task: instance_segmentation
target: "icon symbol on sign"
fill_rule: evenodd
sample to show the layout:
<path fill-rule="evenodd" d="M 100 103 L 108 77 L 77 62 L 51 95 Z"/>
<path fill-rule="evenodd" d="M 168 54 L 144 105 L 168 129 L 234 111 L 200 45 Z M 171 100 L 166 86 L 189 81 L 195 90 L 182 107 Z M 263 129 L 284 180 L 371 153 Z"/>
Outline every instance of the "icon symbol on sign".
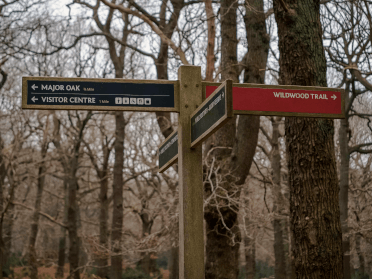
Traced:
<path fill-rule="evenodd" d="M 137 104 L 139 105 L 143 105 L 144 103 L 144 99 L 142 98 L 137 98 Z"/>
<path fill-rule="evenodd" d="M 334 96 L 330 97 L 334 99 L 332 100 L 335 100 L 337 98 L 335 94 L 332 95 Z"/>
<path fill-rule="evenodd" d="M 145 98 L 145 105 L 151 105 L 151 98 Z"/>
<path fill-rule="evenodd" d="M 34 91 L 37 87 L 38 88 L 39 87 L 34 84 L 31 86 Z"/>
<path fill-rule="evenodd" d="M 127 97 L 123 98 L 123 104 L 129 104 L 129 98 L 125 98 Z"/>
<path fill-rule="evenodd" d="M 37 101 L 39 99 L 34 96 L 31 100 L 35 103 L 35 101 Z"/>
<path fill-rule="evenodd" d="M 137 104 L 137 99 L 135 98 L 130 98 L 130 104 L 135 105 Z"/>
<path fill-rule="evenodd" d="M 115 104 L 122 104 L 122 98 L 118 97 L 116 97 L 115 100 Z"/>

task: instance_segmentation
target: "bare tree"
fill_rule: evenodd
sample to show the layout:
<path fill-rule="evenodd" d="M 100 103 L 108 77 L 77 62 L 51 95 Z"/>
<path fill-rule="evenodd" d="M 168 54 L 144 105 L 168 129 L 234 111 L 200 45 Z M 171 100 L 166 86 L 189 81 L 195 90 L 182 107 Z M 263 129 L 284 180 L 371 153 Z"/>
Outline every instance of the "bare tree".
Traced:
<path fill-rule="evenodd" d="M 351 278 L 352 271 L 350 264 L 351 258 L 349 228 L 348 222 L 349 216 L 349 184 L 350 176 L 349 172 L 350 164 L 350 158 L 355 152 L 368 153 L 372 152 L 369 148 L 372 144 L 370 140 L 352 145 L 351 140 L 352 136 L 350 123 L 353 119 L 358 118 L 365 122 L 367 128 L 371 129 L 370 123 L 372 115 L 368 110 L 364 110 L 358 111 L 358 103 L 366 93 L 372 91 L 371 72 L 371 68 L 369 56 L 370 39 L 369 38 L 372 26 L 371 10 L 369 3 L 362 1 L 349 1 L 347 4 L 337 1 L 334 3 L 329 3 L 324 6 L 323 13 L 323 19 L 324 39 L 327 44 L 327 53 L 330 61 L 329 66 L 333 69 L 339 72 L 336 86 L 341 87 L 345 87 L 346 94 L 345 99 L 345 119 L 341 119 L 341 125 L 339 130 L 340 152 L 341 161 L 340 170 L 340 199 L 341 221 L 343 236 L 344 266 L 344 278 L 347 279 Z M 335 10 L 341 17 L 335 15 Z"/>
<path fill-rule="evenodd" d="M 325 119 L 316 119 L 287 117 L 285 122 L 290 194 L 290 209 L 291 229 L 294 237 L 293 258 L 297 278 L 342 278 L 343 274 L 342 249 L 342 236 L 339 216 L 337 172 L 333 137 L 334 129 L 333 120 Z M 280 59 L 280 83 L 287 85 L 327 86 L 326 77 L 326 60 L 322 40 L 322 32 L 320 22 L 320 2 L 299 1 L 295 3 L 288 1 L 274 1 L 274 12 L 278 27 Z M 319 249 L 319 247 L 328 247 L 328 249 Z"/>

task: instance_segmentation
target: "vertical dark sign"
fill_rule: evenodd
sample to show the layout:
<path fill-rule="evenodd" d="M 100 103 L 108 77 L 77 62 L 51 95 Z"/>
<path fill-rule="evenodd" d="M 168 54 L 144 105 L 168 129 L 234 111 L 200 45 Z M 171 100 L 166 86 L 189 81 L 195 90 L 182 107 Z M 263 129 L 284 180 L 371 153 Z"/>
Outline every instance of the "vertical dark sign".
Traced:
<path fill-rule="evenodd" d="M 194 147 L 201 143 L 205 140 L 218 129 L 224 124 L 233 116 L 232 99 L 232 80 L 226 80 L 223 84 L 214 91 L 200 106 L 191 116 L 191 147 Z"/>
<path fill-rule="evenodd" d="M 162 173 L 178 160 L 178 133 L 176 129 L 164 142 L 160 145 L 158 153 L 159 155 L 159 173 Z"/>

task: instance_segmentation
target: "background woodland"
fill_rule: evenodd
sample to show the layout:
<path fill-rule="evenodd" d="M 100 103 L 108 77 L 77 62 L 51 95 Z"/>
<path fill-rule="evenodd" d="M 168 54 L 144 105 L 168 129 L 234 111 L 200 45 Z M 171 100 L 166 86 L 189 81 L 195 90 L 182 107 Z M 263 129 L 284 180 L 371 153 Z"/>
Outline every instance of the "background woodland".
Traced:
<path fill-rule="evenodd" d="M 76 0 L 72 1 L 40 0 L 0 0 L 0 278 L 89 278 L 178 278 L 178 178 L 177 165 L 159 175 L 157 164 L 157 149 L 160 143 L 178 127 L 178 115 L 171 113 L 21 110 L 21 76 L 28 76 L 176 80 L 179 65 L 201 66 L 203 81 L 222 81 L 229 78 L 241 83 L 294 84 L 301 71 L 291 81 L 284 60 L 286 56 L 304 58 L 295 51 L 303 39 L 300 32 L 289 34 L 283 26 L 303 27 L 311 21 L 290 18 L 294 14 L 307 13 L 306 1 L 220 0 Z M 292 158 L 290 124 L 298 120 L 279 117 L 241 116 L 228 123 L 203 145 L 206 278 L 275 278 L 279 279 L 310 278 L 299 274 L 294 237 L 297 227 L 290 221 L 295 211 L 291 175 L 287 162 Z M 319 17 L 321 29 L 315 18 L 312 22 L 320 29 L 318 36 L 324 58 L 324 80 L 314 85 L 342 88 L 346 91 L 346 119 L 335 120 L 330 132 L 336 168 L 334 180 L 337 185 L 337 210 L 332 212 L 342 227 L 343 267 L 340 278 L 372 278 L 372 34 L 372 3 L 368 0 L 321 0 L 308 5 Z M 283 38 L 298 42 L 285 50 Z M 311 191 L 317 191 L 316 183 Z"/>

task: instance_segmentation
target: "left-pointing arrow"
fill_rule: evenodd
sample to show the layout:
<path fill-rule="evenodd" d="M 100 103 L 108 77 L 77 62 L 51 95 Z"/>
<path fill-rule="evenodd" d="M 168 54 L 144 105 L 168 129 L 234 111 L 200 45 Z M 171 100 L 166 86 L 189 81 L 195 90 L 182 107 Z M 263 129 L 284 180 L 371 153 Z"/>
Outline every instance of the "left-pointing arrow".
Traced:
<path fill-rule="evenodd" d="M 37 88 L 39 87 L 34 84 L 31 86 L 34 91 L 36 87 Z"/>
<path fill-rule="evenodd" d="M 31 100 L 34 102 L 38 100 L 39 99 L 34 96 Z"/>

